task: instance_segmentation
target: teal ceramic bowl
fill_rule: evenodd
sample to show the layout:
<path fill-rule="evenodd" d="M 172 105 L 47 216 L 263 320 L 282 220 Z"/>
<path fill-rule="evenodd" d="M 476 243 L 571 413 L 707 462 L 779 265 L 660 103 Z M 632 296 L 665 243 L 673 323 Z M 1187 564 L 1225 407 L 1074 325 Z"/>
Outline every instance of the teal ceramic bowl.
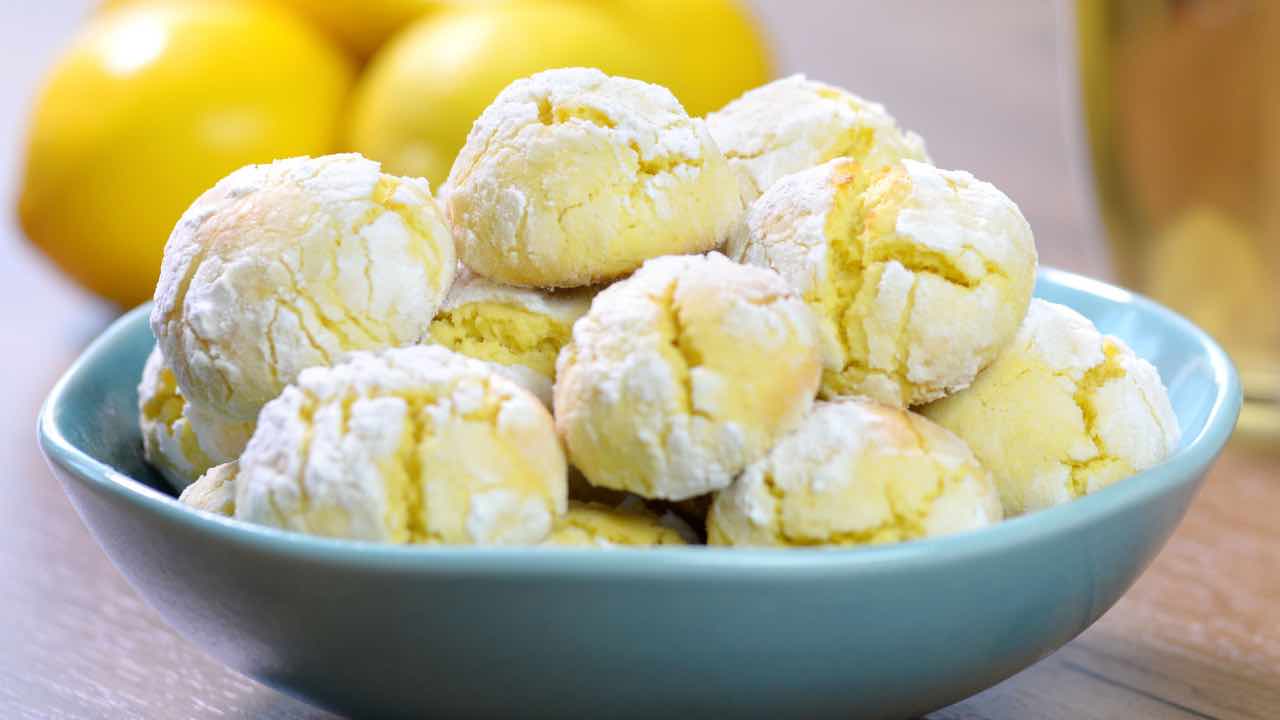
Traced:
<path fill-rule="evenodd" d="M 1042 297 L 1072 306 L 1127 342 L 1160 369 L 1185 435 L 1181 449 L 1165 463 L 1081 500 L 968 534 L 868 549 L 802 550 L 657 549 L 617 551 L 400 547 L 311 538 L 186 511 L 142 460 L 134 388 L 153 341 L 143 308 L 125 316 L 92 345 L 53 390 L 39 420 L 39 440 L 52 468 L 101 546 L 143 597 L 188 639 L 226 664 L 260 682 L 328 709 L 363 717 L 783 717 L 902 718 L 940 708 L 999 682 L 1065 644 L 1106 611 L 1150 563 L 1182 517 L 1208 468 L 1232 431 L 1242 397 L 1236 374 L 1226 355 L 1209 337 L 1177 315 L 1126 291 L 1064 272 L 1044 271 L 1037 291 Z"/>

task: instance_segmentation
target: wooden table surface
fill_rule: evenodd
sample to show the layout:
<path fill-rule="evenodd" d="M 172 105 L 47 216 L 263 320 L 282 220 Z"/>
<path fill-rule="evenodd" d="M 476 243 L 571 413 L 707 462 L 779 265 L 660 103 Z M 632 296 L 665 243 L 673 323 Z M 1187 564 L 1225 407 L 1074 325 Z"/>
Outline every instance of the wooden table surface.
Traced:
<path fill-rule="evenodd" d="M 6 407 L 0 420 L 0 626 L 0 718 L 332 718 L 224 669 L 173 633 L 136 595 L 98 549 L 45 467 L 34 443 L 33 422 L 43 395 L 74 356 L 115 313 L 69 285 L 28 249 L 7 215 L 0 226 L 0 392 Z M 1177 534 L 1137 585 L 1097 624 L 1059 652 L 995 688 L 930 716 L 937 719 L 1000 718 L 1279 718 L 1280 697 L 1280 457 L 1260 442 L 1236 438 L 1216 466 Z M 1070 92 L 1065 92 L 1056 9 L 1050 2 L 1011 3 L 1000 0 L 945 4 L 764 1 L 759 6 L 773 30 L 785 66 L 848 85 L 887 103 L 906 124 L 923 132 L 940 164 L 968 168 L 1011 191 L 1035 226 L 1045 262 L 1105 276 L 1102 244 L 1093 231 L 1081 174 L 1074 174 Z M 21 118 L 37 74 L 86 11 L 84 2 L 2 3 L 0 41 L 8 57 L 0 70 L 0 198 L 12 198 Z"/>

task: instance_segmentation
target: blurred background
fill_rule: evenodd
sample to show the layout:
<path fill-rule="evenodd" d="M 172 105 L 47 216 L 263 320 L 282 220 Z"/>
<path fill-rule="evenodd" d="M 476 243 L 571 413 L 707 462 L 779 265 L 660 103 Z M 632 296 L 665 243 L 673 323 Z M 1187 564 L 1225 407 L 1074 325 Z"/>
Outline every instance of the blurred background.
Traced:
<path fill-rule="evenodd" d="M 355 149 L 381 161 L 390 172 L 425 176 L 438 186 L 474 117 L 508 81 L 545 67 L 580 64 L 667 84 L 694 115 L 714 110 L 747 89 L 782 74 L 802 72 L 884 103 L 904 126 L 922 133 L 940 166 L 967 169 L 1003 188 L 1020 203 L 1037 232 L 1045 262 L 1105 276 L 1109 270 L 1104 250 L 1091 234 L 1087 179 L 1072 162 L 1075 154 L 1074 82 L 1062 54 L 1071 49 L 1060 20 L 1069 15 L 1053 2 L 896 3 L 654 0 L 439 2 L 432 0 L 262 0 L 241 3 L 55 0 L 39 4 L 5 4 L 5 41 L 21 59 L 3 69 L 4 196 L 11 207 L 0 252 L 43 276 L 52 264 L 74 286 L 125 308 L 149 298 L 163 242 L 178 215 L 197 194 L 236 166 L 283 156 Z"/>
<path fill-rule="evenodd" d="M 871 0 L 513 0 L 47 0 L 0 3 L 0 38 L 10 59 L 0 69 L 0 263 L 0 326 L 18 329 L 0 342 L 22 344 L 33 335 L 58 339 L 56 361 L 30 351 L 6 354 L 5 371 L 30 379 L 35 398 L 55 377 L 35 368 L 61 367 L 115 314 L 150 298 L 164 241 L 178 216 L 198 194 L 237 166 L 285 156 L 355 149 L 381 161 L 391 172 L 424 175 L 438 186 L 475 116 L 508 81 L 546 67 L 580 64 L 667 84 L 693 114 L 704 114 L 770 78 L 799 71 L 885 104 L 903 126 L 921 133 L 939 166 L 967 170 L 1003 189 L 1018 202 L 1035 229 L 1043 263 L 1111 279 L 1113 264 L 1096 222 L 1080 116 L 1071 5 L 1047 0 L 1013 3 L 1000 0 L 875 2 Z"/>

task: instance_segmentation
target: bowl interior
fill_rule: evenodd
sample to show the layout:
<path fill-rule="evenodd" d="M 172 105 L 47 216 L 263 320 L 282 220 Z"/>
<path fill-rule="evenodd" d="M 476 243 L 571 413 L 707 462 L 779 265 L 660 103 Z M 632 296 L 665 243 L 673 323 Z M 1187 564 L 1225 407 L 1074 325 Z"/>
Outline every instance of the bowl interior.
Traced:
<path fill-rule="evenodd" d="M 1103 510 L 1107 502 L 1140 501 L 1143 491 L 1156 492 L 1159 484 L 1183 481 L 1193 469 L 1202 469 L 1222 447 L 1233 428 L 1240 401 L 1240 386 L 1230 361 L 1213 340 L 1183 318 L 1142 297 L 1107 284 L 1062 271 L 1041 270 L 1036 296 L 1071 306 L 1093 320 L 1103 332 L 1120 337 L 1156 366 L 1169 391 L 1182 431 L 1181 447 L 1164 465 L 1185 465 L 1187 472 L 1147 472 L 1071 504 L 1010 520 L 970 536 L 1010 533 L 1025 522 L 1071 522 L 1069 513 Z M 125 314 L 86 351 L 49 396 L 40 425 L 40 440 L 52 460 L 73 470 L 81 479 L 113 486 L 113 491 L 130 493 L 150 504 L 158 500 L 172 506 L 173 489 L 144 461 L 137 421 L 137 381 L 154 340 L 147 322 L 148 305 Z M 366 544 L 315 538 L 233 524 L 279 542 L 310 544 L 310 550 Z M 860 550 L 859 554 L 907 552 L 914 546 L 959 547 L 967 538 L 946 538 Z M 196 523 L 216 522 L 226 528 L 232 524 L 174 507 Z M 744 551 L 709 551 L 734 553 L 740 561 L 748 558 Z"/>
<path fill-rule="evenodd" d="M 65 449 L 74 451 L 61 457 L 79 470 L 100 476 L 106 468 L 165 495 L 175 496 L 175 491 L 144 459 L 138 419 L 138 401 L 137 386 L 143 366 L 155 342 L 148 323 L 150 304 L 131 310 L 120 318 L 87 350 L 65 377 L 59 390 L 46 406 L 42 435 L 47 434 L 48 425 L 54 426 Z"/>

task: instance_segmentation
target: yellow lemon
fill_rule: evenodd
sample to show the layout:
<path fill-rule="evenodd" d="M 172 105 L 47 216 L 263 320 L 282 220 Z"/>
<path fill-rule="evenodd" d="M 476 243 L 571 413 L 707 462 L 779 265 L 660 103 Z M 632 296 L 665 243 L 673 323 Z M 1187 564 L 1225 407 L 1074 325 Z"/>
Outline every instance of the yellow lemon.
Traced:
<path fill-rule="evenodd" d="M 718 109 L 744 92 L 770 80 L 774 71 L 768 44 L 759 27 L 743 3 L 732 0 L 603 0 L 599 5 L 639 37 L 662 62 L 661 75 L 645 79 L 667 86 L 677 97 L 691 115 L 698 116 Z"/>
<path fill-rule="evenodd" d="M 25 234 L 68 274 L 97 293 L 128 306 L 151 296 L 165 240 L 177 219 L 198 194 L 241 165 L 295 155 L 328 153 L 335 149 L 340 112 L 355 71 L 345 55 L 300 19 L 269 4 L 138 2 L 97 14 L 53 68 L 30 116 L 19 215 Z"/>
<path fill-rule="evenodd" d="M 661 75 L 661 64 L 655 52 L 596 4 L 575 2 L 536 2 L 532 3 L 487 3 L 453 8 L 423 18 L 392 40 L 372 59 L 355 92 L 348 129 L 349 147 L 383 163 L 386 172 L 427 177 L 434 185 L 443 181 L 475 118 L 509 82 L 548 68 L 591 65 L 608 73 L 649 80 Z"/>
<path fill-rule="evenodd" d="M 347 49 L 356 57 L 362 59 L 369 57 L 385 41 L 401 28 L 427 12 L 451 0 L 271 0 L 277 4 L 288 8 L 307 20 Z M 100 7 L 108 9 L 136 3 L 143 0 L 103 0 Z M 211 0 L 184 0 L 191 3 L 207 3 Z"/>
<path fill-rule="evenodd" d="M 276 0 L 281 3 L 292 8 L 336 39 L 358 57 L 367 58 L 389 37 L 416 18 L 441 4 L 440 0 Z"/>

